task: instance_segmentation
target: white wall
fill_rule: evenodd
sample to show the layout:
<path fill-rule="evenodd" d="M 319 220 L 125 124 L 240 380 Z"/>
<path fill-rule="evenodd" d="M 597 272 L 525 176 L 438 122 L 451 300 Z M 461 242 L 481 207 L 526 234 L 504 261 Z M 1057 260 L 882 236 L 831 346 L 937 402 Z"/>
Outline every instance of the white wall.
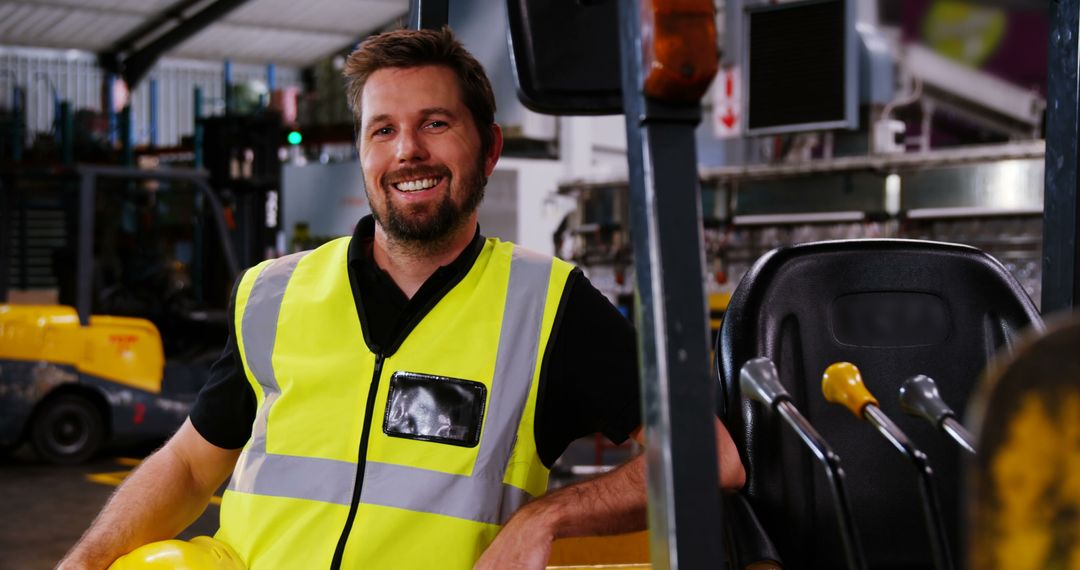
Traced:
<path fill-rule="evenodd" d="M 357 221 L 370 211 L 363 187 L 363 181 L 357 160 L 325 164 L 314 162 L 303 166 L 283 165 L 283 203 L 282 220 L 287 242 L 291 242 L 294 227 L 297 222 L 306 222 L 309 226 L 309 233 L 313 236 L 337 237 L 351 234 Z"/>
<path fill-rule="evenodd" d="M 559 161 L 503 158 L 499 162 L 496 170 L 516 173 L 517 180 L 517 236 L 512 240 L 529 249 L 548 254 L 554 254 L 553 234 L 565 215 L 575 207 L 575 199 L 557 195 L 557 187 L 563 171 L 563 166 Z"/>

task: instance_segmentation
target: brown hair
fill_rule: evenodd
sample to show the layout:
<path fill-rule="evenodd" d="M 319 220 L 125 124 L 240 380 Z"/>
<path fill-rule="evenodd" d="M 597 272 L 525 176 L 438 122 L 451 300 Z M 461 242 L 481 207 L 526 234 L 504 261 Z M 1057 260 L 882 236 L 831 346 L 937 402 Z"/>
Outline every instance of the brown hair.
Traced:
<path fill-rule="evenodd" d="M 346 80 L 346 91 L 349 105 L 358 131 L 361 119 L 361 99 L 366 82 L 374 71 L 386 68 L 407 68 L 441 64 L 456 73 L 465 104 L 472 116 L 480 136 L 482 153 L 486 154 L 492 143 L 493 136 L 491 127 L 494 123 L 496 104 L 490 83 L 480 63 L 457 40 L 448 26 L 438 30 L 423 29 L 419 30 L 405 29 L 382 33 L 368 38 L 348 57 L 343 74 Z"/>

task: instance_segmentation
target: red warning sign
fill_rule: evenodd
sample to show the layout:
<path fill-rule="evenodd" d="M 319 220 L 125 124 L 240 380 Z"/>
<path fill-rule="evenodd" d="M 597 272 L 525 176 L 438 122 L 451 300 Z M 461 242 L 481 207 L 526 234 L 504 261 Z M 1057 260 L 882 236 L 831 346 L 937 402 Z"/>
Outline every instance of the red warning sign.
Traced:
<path fill-rule="evenodd" d="M 735 138 L 742 135 L 742 123 L 741 78 L 740 71 L 737 65 L 721 69 L 717 76 L 713 91 L 713 109 L 712 116 L 715 135 L 719 138 Z"/>

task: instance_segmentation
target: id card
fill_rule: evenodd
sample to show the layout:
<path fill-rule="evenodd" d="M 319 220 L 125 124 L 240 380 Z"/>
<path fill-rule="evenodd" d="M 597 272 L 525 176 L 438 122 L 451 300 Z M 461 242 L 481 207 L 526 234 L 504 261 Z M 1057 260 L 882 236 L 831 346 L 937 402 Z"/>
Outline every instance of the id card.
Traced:
<path fill-rule="evenodd" d="M 486 399 L 486 387 L 479 382 L 411 372 L 397 371 L 391 377 L 383 430 L 389 436 L 442 443 L 474 448 L 479 442 Z"/>

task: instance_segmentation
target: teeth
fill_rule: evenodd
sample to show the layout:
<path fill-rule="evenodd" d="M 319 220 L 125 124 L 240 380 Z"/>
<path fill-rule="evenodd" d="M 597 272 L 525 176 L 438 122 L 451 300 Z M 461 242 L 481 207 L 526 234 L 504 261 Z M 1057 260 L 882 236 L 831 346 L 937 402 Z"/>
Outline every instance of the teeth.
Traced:
<path fill-rule="evenodd" d="M 438 183 L 438 178 L 427 178 L 423 179 L 402 182 L 395 185 L 398 190 L 406 192 L 412 192 L 425 190 L 434 186 Z"/>

